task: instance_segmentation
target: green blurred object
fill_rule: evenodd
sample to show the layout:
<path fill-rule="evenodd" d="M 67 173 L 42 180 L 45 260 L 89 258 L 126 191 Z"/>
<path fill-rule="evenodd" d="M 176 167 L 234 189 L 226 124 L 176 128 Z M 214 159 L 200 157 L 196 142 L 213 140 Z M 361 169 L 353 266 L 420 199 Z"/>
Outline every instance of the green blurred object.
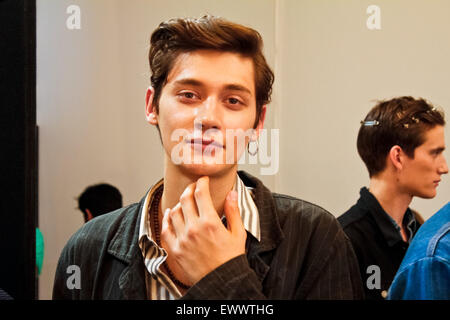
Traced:
<path fill-rule="evenodd" d="M 44 255 L 44 241 L 43 236 L 39 228 L 36 228 L 36 265 L 38 269 L 38 276 L 39 274 L 40 276 L 42 267 Z"/>

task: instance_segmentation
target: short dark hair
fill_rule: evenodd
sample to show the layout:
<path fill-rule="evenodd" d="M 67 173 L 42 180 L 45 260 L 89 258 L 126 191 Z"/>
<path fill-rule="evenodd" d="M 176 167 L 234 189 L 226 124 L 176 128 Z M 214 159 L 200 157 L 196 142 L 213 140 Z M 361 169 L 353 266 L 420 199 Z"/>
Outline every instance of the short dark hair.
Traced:
<path fill-rule="evenodd" d="M 83 213 L 86 222 L 87 220 L 87 214 L 86 209 L 88 209 L 94 217 L 104 214 L 122 207 L 122 196 L 119 190 L 115 187 L 109 184 L 103 183 L 87 187 L 78 198 L 78 207 Z"/>
<path fill-rule="evenodd" d="M 262 51 L 263 45 L 262 37 L 256 30 L 218 17 L 206 15 L 198 19 L 184 18 L 172 19 L 161 23 L 157 29 L 152 33 L 150 41 L 149 60 L 151 72 L 151 84 L 155 91 L 153 101 L 156 112 L 160 112 L 158 104 L 162 89 L 167 81 L 167 77 L 179 54 L 204 49 L 236 53 L 253 59 L 255 78 L 256 102 L 256 116 L 254 127 L 258 124 L 262 106 L 270 102 L 274 75 L 267 63 Z"/>
<path fill-rule="evenodd" d="M 425 133 L 429 130 L 438 125 L 445 126 L 444 113 L 422 98 L 416 99 L 410 96 L 403 96 L 389 100 L 379 101 L 370 111 L 362 122 L 358 133 L 357 144 L 358 153 L 364 162 L 369 172 L 369 176 L 371 177 L 383 171 L 386 165 L 386 158 L 391 148 L 396 145 L 400 146 L 409 158 L 414 158 L 414 150 L 425 142 Z"/>

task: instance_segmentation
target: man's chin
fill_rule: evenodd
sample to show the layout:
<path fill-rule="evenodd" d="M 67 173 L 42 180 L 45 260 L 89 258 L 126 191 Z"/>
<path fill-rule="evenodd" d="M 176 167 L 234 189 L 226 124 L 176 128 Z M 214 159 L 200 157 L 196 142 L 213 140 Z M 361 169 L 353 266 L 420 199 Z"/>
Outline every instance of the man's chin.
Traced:
<path fill-rule="evenodd" d="M 418 197 L 425 199 L 430 199 L 434 198 L 437 194 L 436 188 L 432 190 L 426 192 L 422 192 L 416 195 Z"/>
<path fill-rule="evenodd" d="M 190 175 L 199 176 L 219 176 L 223 175 L 233 169 L 236 166 L 233 164 L 219 164 L 197 163 L 197 164 L 194 163 L 190 164 L 180 164 L 182 171 L 183 171 Z"/>

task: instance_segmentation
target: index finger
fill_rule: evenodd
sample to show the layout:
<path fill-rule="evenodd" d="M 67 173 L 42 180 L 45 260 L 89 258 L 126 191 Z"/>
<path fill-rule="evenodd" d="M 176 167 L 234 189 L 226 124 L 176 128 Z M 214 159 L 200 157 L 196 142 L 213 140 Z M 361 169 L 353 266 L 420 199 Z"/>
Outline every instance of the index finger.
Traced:
<path fill-rule="evenodd" d="M 198 216 L 197 210 L 197 206 L 194 199 L 194 192 L 196 185 L 197 184 L 193 183 L 186 188 L 180 198 L 180 202 L 184 218 L 186 225 L 189 225 L 193 223 Z"/>
<path fill-rule="evenodd" d="M 200 178 L 197 182 L 196 187 L 194 192 L 194 196 L 197 204 L 199 215 L 201 217 L 209 217 L 214 216 L 218 218 L 218 215 L 214 207 L 211 197 L 209 187 L 209 177 L 205 176 Z"/>

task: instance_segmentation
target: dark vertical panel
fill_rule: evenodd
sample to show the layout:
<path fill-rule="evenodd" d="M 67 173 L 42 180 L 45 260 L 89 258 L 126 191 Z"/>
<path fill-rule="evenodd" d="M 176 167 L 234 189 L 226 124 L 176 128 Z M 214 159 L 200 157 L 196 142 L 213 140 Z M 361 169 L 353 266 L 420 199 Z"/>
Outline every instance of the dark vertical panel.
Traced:
<path fill-rule="evenodd" d="M 16 299 L 33 299 L 35 295 L 35 237 L 37 182 L 36 141 L 36 56 L 35 52 L 36 32 L 36 5 L 34 0 L 0 0 L 0 144 L 1 148 L 0 155 L 0 216 L 0 287 Z"/>

